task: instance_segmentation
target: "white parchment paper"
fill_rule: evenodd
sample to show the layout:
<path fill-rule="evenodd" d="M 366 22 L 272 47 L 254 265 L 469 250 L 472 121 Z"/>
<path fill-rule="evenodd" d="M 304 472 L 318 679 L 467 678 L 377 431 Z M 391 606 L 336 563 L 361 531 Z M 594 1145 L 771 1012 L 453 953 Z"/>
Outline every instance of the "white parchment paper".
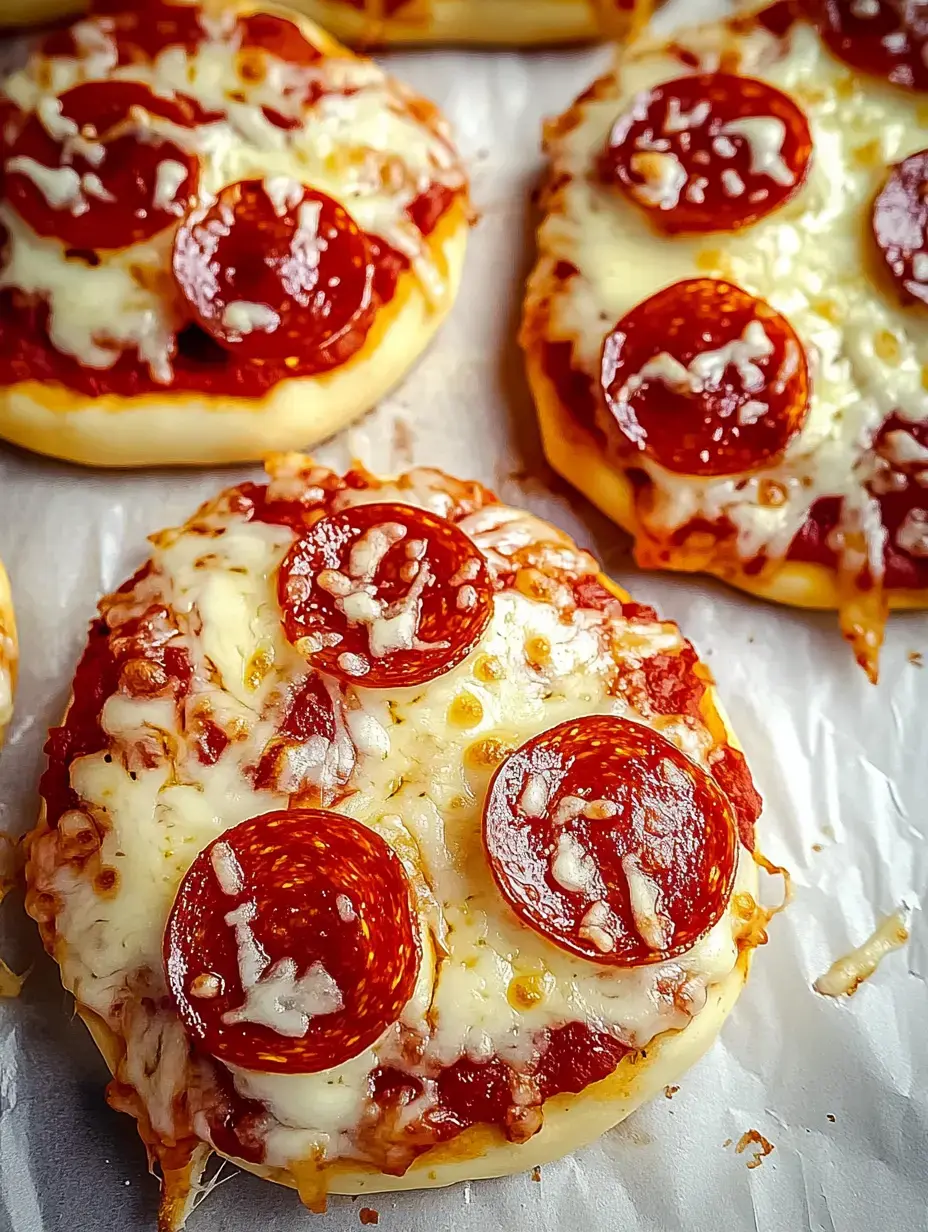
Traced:
<path fill-rule="evenodd" d="M 756 959 L 751 981 L 714 1050 L 667 1100 L 662 1097 L 591 1147 L 541 1173 L 417 1194 L 333 1200 L 311 1226 L 325 1232 L 359 1227 L 359 1210 L 371 1206 L 390 1232 L 488 1232 L 514 1229 L 649 1232 L 758 1229 L 762 1232 L 895 1232 L 928 1228 L 928 932 L 919 904 L 928 891 L 928 616 L 894 616 L 883 655 L 881 685 L 871 688 L 840 639 L 834 617 L 775 609 L 705 580 L 638 575 L 623 535 L 545 470 L 515 340 L 522 283 L 531 259 L 532 191 L 540 170 L 540 120 L 564 108 L 608 60 L 603 48 L 527 54 L 440 52 L 390 57 L 391 67 L 440 103 L 456 125 L 482 218 L 472 236 L 464 287 L 451 321 L 403 387 L 362 423 L 317 453 L 339 467 L 355 455 L 382 472 L 423 461 L 478 479 L 564 525 L 641 599 L 678 620 L 711 665 L 766 802 L 759 840 L 770 856 L 793 871 L 797 897 Z M 21 629 L 22 667 L 16 714 L 0 763 L 0 828 L 19 835 L 33 824 L 45 728 L 59 718 L 96 598 L 121 582 L 145 558 L 145 534 L 184 519 L 200 500 L 246 472 L 101 474 L 0 449 L 0 551 L 12 578 Z M 105 1107 L 103 1066 L 14 894 L 0 911 L 0 953 L 19 969 L 34 965 L 20 1000 L 0 1004 L 0 1231 L 132 1232 L 153 1228 L 157 1194 L 131 1121 Z M 224 1178 L 191 1219 L 192 1232 L 309 1228 L 309 1220 L 293 1193 L 224 1168 Z M 912 939 L 845 1005 L 817 996 L 810 982 L 902 902 L 910 906 Z M 761 1132 L 776 1148 L 757 1168 L 732 1146 L 750 1128 Z M 700 16 L 709 6 L 685 0 L 670 9 L 670 20 Z M 909 660 L 912 651 L 925 652 L 924 671 Z"/>

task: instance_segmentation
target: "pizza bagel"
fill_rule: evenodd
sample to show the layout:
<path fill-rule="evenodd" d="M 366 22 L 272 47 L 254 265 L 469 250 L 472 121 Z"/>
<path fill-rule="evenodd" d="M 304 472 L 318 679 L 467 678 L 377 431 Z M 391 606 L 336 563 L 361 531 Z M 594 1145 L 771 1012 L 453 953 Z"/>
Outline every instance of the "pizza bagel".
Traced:
<path fill-rule="evenodd" d="M 470 219 L 466 178 L 438 109 L 289 10 L 246 3 L 218 8 L 159 0 L 122 11 L 114 3 L 41 39 L 25 67 L 0 84 L 4 176 L 0 209 L 0 436 L 29 449 L 92 466 L 231 463 L 319 441 L 372 407 L 408 372 L 448 313 L 458 288 Z"/>
<path fill-rule="evenodd" d="M 48 737 L 42 817 L 28 841 L 27 906 L 113 1073 L 109 1103 L 133 1115 L 163 1182 L 161 1227 L 180 1228 L 211 1151 L 297 1190 L 310 1209 L 323 1209 L 326 1195 L 435 1186 L 526 1169 L 586 1144 L 679 1076 L 708 1048 L 741 989 L 768 917 L 757 901 L 754 827 L 762 804 L 706 669 L 676 625 L 628 598 L 566 534 L 529 513 L 500 504 L 483 486 L 422 468 L 386 481 L 358 468 L 340 476 L 297 454 L 271 459 L 268 484 L 241 483 L 208 502 L 185 525 L 153 535 L 153 557 L 101 604 L 74 679 L 68 713 Z"/>
<path fill-rule="evenodd" d="M 535 267 L 526 292 L 521 338 L 550 463 L 634 536 L 636 558 L 645 567 L 711 573 L 757 596 L 799 606 L 839 609 L 841 629 L 873 681 L 889 608 L 928 607 L 928 223 L 923 190 L 928 180 L 928 129 L 924 124 L 925 34 L 909 11 L 885 0 L 869 5 L 833 0 L 826 4 L 766 3 L 723 23 L 677 32 L 672 42 L 640 39 L 545 132 L 549 161 Z"/>

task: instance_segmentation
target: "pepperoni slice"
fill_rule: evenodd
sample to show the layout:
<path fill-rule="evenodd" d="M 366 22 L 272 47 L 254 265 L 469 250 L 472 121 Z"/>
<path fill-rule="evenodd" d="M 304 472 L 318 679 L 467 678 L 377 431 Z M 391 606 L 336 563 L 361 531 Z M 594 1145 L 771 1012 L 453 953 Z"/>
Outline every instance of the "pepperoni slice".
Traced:
<path fill-rule="evenodd" d="M 207 1052 L 227 1063 L 262 1072 L 310 1073 L 338 1065 L 362 1053 L 399 1017 L 414 988 L 421 954 L 417 922 L 406 871 L 390 846 L 379 835 L 353 819 L 319 809 L 272 812 L 234 826 L 196 856 L 180 886 L 164 936 L 164 960 L 170 989 L 187 1030 Z"/>
<path fill-rule="evenodd" d="M 490 785 L 484 809 L 483 836 L 492 871 L 502 894 L 524 922 L 561 948 L 599 963 L 626 968 L 661 961 L 689 950 L 723 915 L 730 897 L 737 861 L 737 832 L 731 805 L 715 781 L 657 731 L 613 716 L 593 716 L 563 723 L 524 744 L 501 765 Z"/>
<path fill-rule="evenodd" d="M 928 89 L 928 65 L 925 58 L 925 50 L 928 43 L 928 9 L 922 0 L 819 0 L 821 32 L 826 43 L 833 52 L 853 67 L 906 88 L 922 90 Z"/>
<path fill-rule="evenodd" d="M 38 235 L 57 238 L 70 247 L 81 249 L 112 249 L 126 247 L 149 238 L 176 222 L 198 187 L 199 167 L 197 157 L 158 133 L 157 117 L 187 128 L 194 122 L 194 114 L 183 98 L 170 99 L 157 96 L 145 85 L 127 81 L 86 82 L 66 92 L 60 99 L 60 115 L 49 98 L 50 108 L 28 118 L 12 144 L 6 163 L 6 195 L 15 209 Z"/>
<path fill-rule="evenodd" d="M 278 593 L 287 638 L 319 669 L 370 688 L 387 688 L 421 684 L 449 671 L 467 656 L 484 631 L 492 613 L 492 587 L 483 555 L 462 531 L 442 517 L 400 503 L 361 504 L 320 520 L 290 549 L 279 570 Z"/>
<path fill-rule="evenodd" d="M 729 283 L 712 279 L 692 279 L 675 284 L 640 303 L 618 323 L 605 340 L 600 378 L 607 405 L 627 441 L 669 470 L 690 475 L 725 475 L 758 469 L 780 455 L 803 423 L 808 406 L 809 381 L 805 350 L 787 320 L 763 301 Z"/>
<path fill-rule="evenodd" d="M 607 184 L 617 184 L 666 232 L 732 231 L 748 226 L 791 199 L 807 175 L 812 147 L 810 128 L 802 111 L 787 95 L 761 81 L 720 72 L 685 76 L 661 84 L 635 98 L 631 107 L 616 120 L 599 163 L 600 178 Z"/>
<path fill-rule="evenodd" d="M 267 13 L 251 13 L 238 19 L 238 28 L 241 33 L 241 48 L 258 48 L 290 64 L 301 66 L 316 65 L 323 54 L 308 40 L 295 23 L 278 15 Z"/>
<path fill-rule="evenodd" d="M 755 825 L 762 811 L 763 801 L 755 786 L 744 755 L 726 743 L 713 750 L 709 757 L 712 775 L 730 801 L 736 818 L 740 841 L 752 853 L 755 846 Z"/>
<path fill-rule="evenodd" d="M 246 359 L 301 358 L 316 351 L 331 356 L 330 366 L 344 361 L 361 347 L 373 320 L 372 283 L 374 270 L 365 236 L 342 206 L 325 194 L 284 179 L 242 181 L 223 190 L 215 204 L 192 214 L 176 232 L 173 259 L 174 278 L 202 327 L 221 345 Z"/>
<path fill-rule="evenodd" d="M 872 212 L 872 226 L 877 245 L 903 302 L 921 301 L 928 304 L 928 157 L 928 149 L 910 156 L 892 168 L 884 186 L 875 199 Z"/>

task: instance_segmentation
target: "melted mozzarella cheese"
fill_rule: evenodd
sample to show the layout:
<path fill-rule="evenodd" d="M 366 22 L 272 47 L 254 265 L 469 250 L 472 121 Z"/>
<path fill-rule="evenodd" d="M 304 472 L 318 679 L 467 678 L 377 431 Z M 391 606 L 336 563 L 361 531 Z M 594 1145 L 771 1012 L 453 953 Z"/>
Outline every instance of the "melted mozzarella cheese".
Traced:
<path fill-rule="evenodd" d="M 661 892 L 658 883 L 644 872 L 637 857 L 630 853 L 623 857 L 622 866 L 628 885 L 632 913 L 637 931 L 648 946 L 655 950 L 666 950 L 671 945 L 674 930 L 672 921 L 659 907 Z"/>
<path fill-rule="evenodd" d="M 233 301 L 226 305 L 222 315 L 222 324 L 231 331 L 240 335 L 245 335 L 258 331 L 270 332 L 278 328 L 280 321 L 280 315 L 267 305 L 248 301 Z"/>
<path fill-rule="evenodd" d="M 283 1036 L 297 1038 L 305 1037 L 311 1018 L 333 1013 L 343 1008 L 344 1003 L 341 991 L 322 963 L 316 960 L 301 976 L 295 959 L 287 956 L 271 965 L 251 926 L 258 912 L 254 901 L 246 901 L 225 915 L 225 925 L 235 930 L 239 976 L 245 996 L 244 1004 L 223 1013 L 222 1020 L 228 1024 L 252 1023 L 264 1026 Z"/>
<path fill-rule="evenodd" d="M 451 1064 L 462 1056 L 528 1059 L 540 1032 L 573 1020 L 604 1026 L 634 1048 L 665 1030 L 683 1028 L 704 1003 L 709 985 L 731 972 L 737 960 L 734 917 L 727 913 L 690 951 L 675 960 L 633 969 L 604 968 L 569 955 L 520 923 L 502 900 L 486 862 L 480 826 L 484 798 L 496 763 L 484 749 L 516 745 L 562 721 L 588 714 L 640 715 L 610 691 L 616 653 L 635 661 L 666 649 L 667 627 L 639 622 L 622 648 L 624 622 L 604 629 L 602 613 L 577 611 L 569 621 L 552 606 L 507 589 L 495 595 L 492 617 L 477 650 L 457 667 L 427 684 L 389 692 L 330 686 L 341 735 L 332 744 L 317 733 L 302 745 L 302 789 L 326 765 L 330 783 L 351 781 L 337 808 L 376 830 L 392 845 L 415 877 L 424 953 L 419 978 L 402 1023 L 423 1036 L 424 1063 Z M 285 791 L 257 790 L 249 771 L 276 734 L 281 697 L 307 674 L 305 662 L 282 634 L 274 574 L 293 537 L 288 528 L 201 513 L 195 527 L 155 538 L 156 581 L 175 611 L 193 671 L 188 710 L 204 707 L 236 736 L 213 765 L 205 765 L 179 735 L 165 699 L 109 698 L 103 715 L 114 753 L 93 753 L 74 762 L 70 776 L 83 808 L 106 815 L 99 859 L 117 873 L 113 892 L 101 897 L 92 883 L 65 864 L 56 875 L 64 979 L 84 1003 L 105 1017 L 114 1014 L 135 971 L 161 983 L 161 936 L 178 884 L 196 853 L 237 822 L 289 804 Z M 404 1065 L 393 1028 L 364 1055 L 322 1074 L 283 1077 L 234 1070 L 236 1087 L 268 1105 L 267 1163 L 283 1165 L 313 1149 L 338 1156 L 370 1093 L 370 1073 L 379 1064 Z M 295 961 L 272 968 L 254 943 L 247 899 L 226 920 L 236 930 L 246 1002 L 235 1014 L 295 1034 L 309 1015 L 337 1006 L 341 995 L 322 969 L 300 974 Z M 614 945 L 589 854 L 562 846 L 554 862 L 561 881 L 581 884 L 592 900 L 586 926 L 604 953 Z M 465 519 L 478 546 L 490 553 L 503 541 L 521 544 L 538 520 L 496 507 Z M 145 1069 L 156 1027 L 150 1021 L 126 1042 L 143 1093 L 167 1106 L 172 1088 L 184 1082 L 183 1070 Z M 663 733 L 704 766 L 711 738 L 682 722 L 661 721 Z M 527 1009 L 509 997 L 512 982 L 529 973 L 544 975 L 545 996 Z M 230 847 L 215 846 L 211 864 L 224 889 L 237 890 L 240 881 Z M 629 871 L 643 932 L 661 928 L 658 901 L 639 886 Z M 397 489 L 405 503 L 440 504 L 425 472 L 413 487 Z M 576 797 L 572 816 L 607 817 L 613 804 Z M 542 637 L 552 649 L 544 671 L 529 663 L 525 645 Z M 523 792 L 531 809 L 543 807 L 546 785 L 530 779 Z M 131 748 L 144 737 L 147 755 L 129 772 Z M 474 669 L 487 656 L 500 666 L 490 680 Z M 750 858 L 743 852 L 738 885 L 748 885 Z M 161 1030 L 169 1035 L 174 1019 L 161 1014 Z M 686 995 L 662 996 L 668 981 Z M 455 702 L 469 698 L 465 724 Z M 546 535 L 563 546 L 564 538 L 550 528 Z"/>
<path fill-rule="evenodd" d="M 223 118 L 191 129 L 133 107 L 130 119 L 141 141 L 164 138 L 201 158 L 200 195 L 207 203 L 228 185 L 247 178 L 265 179 L 282 209 L 293 196 L 281 183 L 309 185 L 342 202 L 363 230 L 377 236 L 408 257 L 426 295 L 437 304 L 446 293 L 444 275 L 430 256 L 428 244 L 407 215 L 407 206 L 433 181 L 461 189 L 465 181 L 443 124 L 419 121 L 404 92 L 368 60 L 329 57 L 305 69 L 268 56 L 264 76 L 241 75 L 238 42 L 220 23 L 192 57 L 179 47 L 168 48 L 152 63 L 115 66 L 115 49 L 98 24 L 88 20 L 73 28 L 88 51 L 83 59 L 37 60 L 2 83 L 0 91 L 26 110 L 37 109 L 45 128 L 100 166 L 106 148 L 72 133 L 73 123 L 61 117 L 58 95 L 81 81 L 108 79 L 140 81 L 165 98 L 180 90 Z M 179 316 L 171 266 L 171 229 L 145 244 L 98 254 L 100 264 L 90 269 L 55 240 L 41 240 L 4 205 L 2 221 L 10 230 L 9 254 L 0 282 L 39 296 L 49 304 L 49 338 L 56 348 L 93 368 L 110 368 L 124 350 L 135 351 L 157 382 L 169 383 Z M 31 177 L 53 207 L 84 213 L 103 185 L 69 167 L 47 168 L 19 156 L 6 165 Z M 158 166 L 152 195 L 157 206 L 171 208 L 186 172 L 181 163 L 167 157 Z M 230 305 L 240 333 L 270 328 L 267 306 Z M 287 131 L 266 118 L 265 107 L 301 124 Z M 299 101 L 318 84 L 326 92 L 309 108 Z M 312 245 L 313 204 L 299 232 Z M 92 297 L 95 312 L 87 315 L 82 306 Z"/>
<path fill-rule="evenodd" d="M 8 261 L 0 271 L 0 287 L 12 287 L 48 302 L 49 311 L 47 327 L 51 343 L 62 353 L 77 359 L 88 368 L 105 369 L 114 365 L 125 347 L 133 347 L 158 380 L 170 380 L 170 359 L 174 335 L 183 318 L 175 298 L 158 277 L 169 258 L 170 238 L 158 237 L 149 244 L 111 253 L 95 267 L 74 259 L 65 259 L 60 243 L 35 237 L 8 204 L 0 201 L 0 221 L 10 236 Z M 88 301 L 95 306 L 92 314 L 86 311 Z"/>
<path fill-rule="evenodd" d="M 786 135 L 786 125 L 781 118 L 770 116 L 748 116 L 727 123 L 720 128 L 723 134 L 743 137 L 747 143 L 750 154 L 750 169 L 752 173 L 766 175 L 779 185 L 788 187 L 794 185 L 796 177 L 782 157 L 782 149 Z"/>
<path fill-rule="evenodd" d="M 813 391 L 806 423 L 780 460 L 743 478 L 677 476 L 640 454 L 635 460 L 655 483 L 654 509 L 638 510 L 646 523 L 665 533 L 698 518 L 728 517 L 736 529 L 741 557 L 783 554 L 818 496 L 843 494 L 849 518 L 864 524 L 872 515 L 860 471 L 854 470 L 882 421 L 894 410 L 914 424 L 928 420 L 928 330 L 922 317 L 866 272 L 875 260 L 869 212 L 889 167 L 927 144 L 917 96 L 869 77 L 864 83 L 826 50 L 810 25 L 798 22 L 791 29 L 783 56 L 774 37 L 759 28 L 739 41 L 741 73 L 769 82 L 795 99 L 809 120 L 814 146 L 808 178 L 790 202 L 738 233 L 660 236 L 625 193 L 600 185 L 592 167 L 617 117 L 639 93 L 685 72 L 681 58 L 657 51 L 626 56 L 616 88 L 583 101 L 578 122 L 553 139 L 554 169 L 571 177 L 540 231 L 541 249 L 554 261 L 563 258 L 580 270 L 552 300 L 552 335 L 573 340 L 576 363 L 598 383 L 604 332 L 647 297 L 682 279 L 710 276 L 727 279 L 772 304 L 794 327 L 808 354 Z M 730 122 L 724 131 L 749 142 L 753 169 L 786 186 L 793 181 L 782 159 L 782 121 L 764 115 Z M 675 44 L 709 66 L 717 50 L 718 34 L 683 33 Z M 673 383 L 690 379 L 671 356 L 645 375 Z M 770 480 L 787 495 L 777 507 L 760 502 Z M 748 420 L 766 412 L 763 399 L 747 407 Z M 881 569 L 881 555 L 874 549 L 875 568 Z"/>
<path fill-rule="evenodd" d="M 156 179 L 153 197 L 153 203 L 156 208 L 166 210 L 175 205 L 177 194 L 188 173 L 187 168 L 184 164 L 172 159 L 164 159 L 158 165 L 156 171 Z"/>
<path fill-rule="evenodd" d="M 558 837 L 554 858 L 551 865 L 551 876 L 560 886 L 569 891 L 581 892 L 590 897 L 596 889 L 599 881 L 596 863 L 592 856 L 582 845 L 577 838 L 568 832 L 562 832 Z"/>
<path fill-rule="evenodd" d="M 29 156 L 17 156 L 7 160 L 4 165 L 6 172 L 20 174 L 28 177 L 39 190 L 49 206 L 54 209 L 68 208 L 73 215 L 86 212 L 88 205 L 82 193 L 81 176 L 71 167 L 66 166 L 55 168 L 45 167 Z"/>

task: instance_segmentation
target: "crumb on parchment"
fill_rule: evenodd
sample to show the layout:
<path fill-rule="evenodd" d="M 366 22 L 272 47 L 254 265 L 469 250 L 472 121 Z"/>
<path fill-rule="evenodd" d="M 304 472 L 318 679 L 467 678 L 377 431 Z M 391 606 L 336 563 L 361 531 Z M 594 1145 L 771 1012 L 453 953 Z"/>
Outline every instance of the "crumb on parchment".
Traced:
<path fill-rule="evenodd" d="M 774 1144 L 768 1141 L 757 1129 L 749 1129 L 743 1133 L 735 1147 L 735 1153 L 741 1155 L 751 1148 L 751 1158 L 746 1161 L 748 1169 L 754 1169 L 760 1166 L 764 1159 L 775 1150 Z M 727 1148 L 733 1142 L 729 1137 L 722 1145 Z"/>

